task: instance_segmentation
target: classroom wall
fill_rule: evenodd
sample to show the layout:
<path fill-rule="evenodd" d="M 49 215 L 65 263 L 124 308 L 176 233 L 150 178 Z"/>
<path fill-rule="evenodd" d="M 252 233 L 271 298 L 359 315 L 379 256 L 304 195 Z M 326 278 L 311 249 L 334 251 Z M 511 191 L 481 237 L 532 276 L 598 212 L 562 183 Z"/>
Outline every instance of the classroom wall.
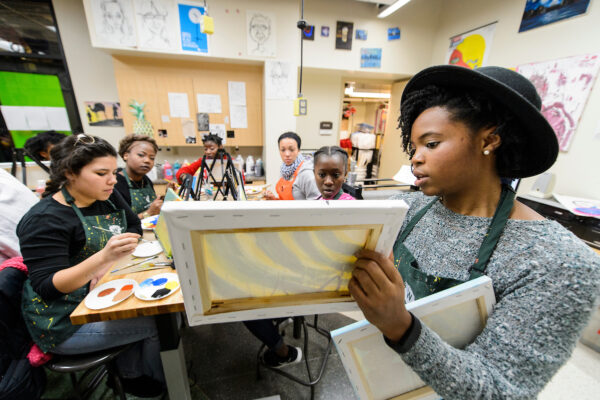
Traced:
<path fill-rule="evenodd" d="M 590 1 L 587 14 L 558 22 L 521 33 L 518 33 L 525 2 L 524 0 L 446 0 L 442 5 L 442 17 L 434 40 L 431 64 L 445 63 L 445 59 L 450 37 L 498 20 L 487 65 L 497 65 L 505 67 L 515 67 L 522 64 L 590 53 L 600 53 L 600 46 L 597 38 L 600 37 L 600 1 Z M 600 85 L 597 78 L 569 150 L 560 153 L 556 164 L 549 170 L 556 175 L 555 192 L 580 197 L 600 198 L 600 158 L 597 153 L 600 148 L 600 135 L 595 134 L 599 130 L 600 119 L 596 110 L 600 109 Z M 519 189 L 519 194 L 527 194 L 536 177 L 523 180 Z"/>

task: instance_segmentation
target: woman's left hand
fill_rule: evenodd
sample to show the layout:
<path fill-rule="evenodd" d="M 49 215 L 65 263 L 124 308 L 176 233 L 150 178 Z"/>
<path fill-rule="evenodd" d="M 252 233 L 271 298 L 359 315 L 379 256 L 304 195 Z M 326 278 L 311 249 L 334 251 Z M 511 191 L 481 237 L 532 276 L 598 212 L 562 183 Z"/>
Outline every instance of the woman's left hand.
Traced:
<path fill-rule="evenodd" d="M 353 276 L 348 285 L 350 292 L 363 312 L 367 320 L 377 327 L 386 337 L 393 341 L 398 341 L 408 329 L 412 322 L 412 315 L 406 310 L 404 296 L 404 283 L 400 274 L 394 266 L 392 259 L 371 250 L 363 249 L 356 254 L 357 260 L 353 272 Z"/>
<path fill-rule="evenodd" d="M 159 214 L 163 203 L 163 200 L 159 198 L 156 198 L 150 205 L 147 211 L 150 216 L 151 216 Z"/>

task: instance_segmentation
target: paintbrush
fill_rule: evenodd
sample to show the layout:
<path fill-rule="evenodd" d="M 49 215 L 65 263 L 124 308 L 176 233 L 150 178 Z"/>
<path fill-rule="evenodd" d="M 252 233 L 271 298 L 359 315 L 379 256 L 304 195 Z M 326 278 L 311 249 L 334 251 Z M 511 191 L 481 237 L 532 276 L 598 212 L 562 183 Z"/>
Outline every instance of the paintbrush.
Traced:
<path fill-rule="evenodd" d="M 113 235 L 114 235 L 114 231 L 113 233 L 111 230 L 95 226 L 93 226 L 93 228 L 110 233 Z M 148 240 L 147 240 L 140 237 L 138 240 L 140 242 L 148 243 L 153 242 Z"/>
<path fill-rule="evenodd" d="M 128 264 L 122 267 L 117 268 L 111 271 L 111 274 L 136 265 L 142 264 L 158 257 L 158 255 L 154 255 L 154 256 L 149 257 L 142 260 L 139 260 Z"/>

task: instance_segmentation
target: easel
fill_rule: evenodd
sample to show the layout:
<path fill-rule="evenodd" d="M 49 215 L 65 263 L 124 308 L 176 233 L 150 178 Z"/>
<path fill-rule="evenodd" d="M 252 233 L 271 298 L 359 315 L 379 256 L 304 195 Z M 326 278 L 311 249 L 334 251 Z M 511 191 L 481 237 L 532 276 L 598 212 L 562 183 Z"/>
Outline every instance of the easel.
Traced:
<path fill-rule="evenodd" d="M 245 200 L 245 196 L 244 185 L 241 173 L 236 170 L 233 164 L 231 156 L 223 150 L 219 150 L 216 157 L 211 160 L 203 156 L 199 171 L 198 178 L 195 183 L 190 177 L 183 181 L 179 194 L 184 200 L 188 200 L 190 196 L 195 200 L 201 200 L 202 186 L 212 180 L 217 188 L 213 196 L 212 200 L 216 200 L 220 193 L 223 201 L 227 200 L 230 193 L 233 200 Z M 215 178 L 216 173 L 215 168 L 220 168 L 220 179 Z M 205 173 L 208 177 L 205 179 Z M 220 163 L 216 164 L 219 159 Z"/>

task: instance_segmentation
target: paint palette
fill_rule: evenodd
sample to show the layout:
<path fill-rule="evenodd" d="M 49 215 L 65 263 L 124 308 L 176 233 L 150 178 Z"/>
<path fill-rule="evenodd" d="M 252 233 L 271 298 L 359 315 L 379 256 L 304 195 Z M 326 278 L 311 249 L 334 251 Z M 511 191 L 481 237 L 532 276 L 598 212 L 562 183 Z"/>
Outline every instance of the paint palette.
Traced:
<path fill-rule="evenodd" d="M 138 286 L 137 282 L 132 279 L 118 279 L 116 280 L 110 281 L 94 288 L 86 297 L 84 301 L 86 307 L 93 310 L 97 310 L 107 308 L 120 303 L 130 297 L 136 290 Z"/>
<path fill-rule="evenodd" d="M 150 257 L 159 254 L 163 251 L 161 246 L 158 241 L 152 241 L 148 242 L 143 242 L 138 245 L 132 255 L 135 257 Z"/>
<path fill-rule="evenodd" d="M 155 228 L 158 219 L 158 215 L 154 215 L 143 219 L 141 221 L 142 229 L 147 230 L 151 230 Z"/>
<path fill-rule="evenodd" d="M 137 287 L 135 291 L 135 295 L 139 300 L 149 301 L 158 300 L 166 297 L 172 294 L 178 290 L 180 286 L 178 275 L 175 273 L 162 273 L 151 277 L 141 282 Z"/>

